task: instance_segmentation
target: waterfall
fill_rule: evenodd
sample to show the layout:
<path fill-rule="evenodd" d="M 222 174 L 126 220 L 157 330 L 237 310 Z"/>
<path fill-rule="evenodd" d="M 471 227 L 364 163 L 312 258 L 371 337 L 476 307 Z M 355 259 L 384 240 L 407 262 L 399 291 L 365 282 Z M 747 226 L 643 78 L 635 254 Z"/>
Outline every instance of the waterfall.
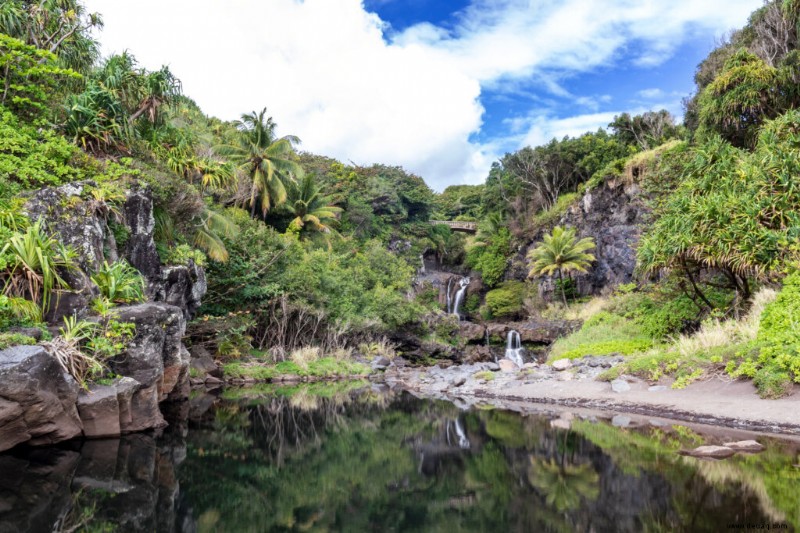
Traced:
<path fill-rule="evenodd" d="M 451 290 L 452 282 L 453 278 L 451 276 L 448 280 L 446 288 L 446 300 L 447 312 L 449 315 L 452 311 L 452 303 Z"/>
<path fill-rule="evenodd" d="M 514 330 L 508 332 L 507 341 L 507 345 L 505 353 L 505 358 L 510 360 L 515 363 L 518 367 L 522 367 L 523 363 L 522 352 L 524 350 L 521 345 L 520 334 Z"/>
<path fill-rule="evenodd" d="M 471 281 L 469 277 L 464 277 L 459 282 L 459 289 L 456 294 L 454 303 L 452 313 L 460 318 L 459 309 L 460 305 L 462 302 L 467 289 Z"/>

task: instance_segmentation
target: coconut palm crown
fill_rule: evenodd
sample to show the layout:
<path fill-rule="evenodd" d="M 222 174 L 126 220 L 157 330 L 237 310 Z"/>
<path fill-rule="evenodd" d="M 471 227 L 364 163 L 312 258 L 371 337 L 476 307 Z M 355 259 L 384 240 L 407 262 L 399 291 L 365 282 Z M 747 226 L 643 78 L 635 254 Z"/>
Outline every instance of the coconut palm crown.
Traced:
<path fill-rule="evenodd" d="M 550 234 L 545 234 L 541 243 L 527 254 L 527 258 L 531 261 L 529 273 L 529 277 L 540 275 L 551 275 L 556 272 L 561 285 L 563 301 L 566 305 L 566 296 L 563 283 L 563 273 L 572 271 L 585 272 L 595 259 L 594 255 L 586 252 L 595 248 L 594 240 L 589 237 L 578 240 L 573 228 L 563 228 L 557 225 Z"/>

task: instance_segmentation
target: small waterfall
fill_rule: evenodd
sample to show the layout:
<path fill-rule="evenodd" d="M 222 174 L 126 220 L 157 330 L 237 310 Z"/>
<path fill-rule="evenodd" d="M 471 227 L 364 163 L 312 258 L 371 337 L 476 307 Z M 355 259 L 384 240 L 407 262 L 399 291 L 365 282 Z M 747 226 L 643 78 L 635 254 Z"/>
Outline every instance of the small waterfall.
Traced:
<path fill-rule="evenodd" d="M 452 313 L 460 318 L 459 309 L 471 280 L 468 276 L 459 280 L 459 289 L 455 296 L 455 300 L 453 306 Z"/>
<path fill-rule="evenodd" d="M 449 315 L 452 311 L 452 301 L 451 290 L 452 282 L 453 278 L 451 276 L 448 280 L 446 288 L 446 300 L 447 312 Z"/>
<path fill-rule="evenodd" d="M 520 334 L 514 330 L 508 332 L 507 341 L 507 345 L 505 353 L 505 358 L 510 360 L 515 363 L 518 367 L 522 367 L 523 365 L 522 351 L 524 350 L 521 345 Z"/>

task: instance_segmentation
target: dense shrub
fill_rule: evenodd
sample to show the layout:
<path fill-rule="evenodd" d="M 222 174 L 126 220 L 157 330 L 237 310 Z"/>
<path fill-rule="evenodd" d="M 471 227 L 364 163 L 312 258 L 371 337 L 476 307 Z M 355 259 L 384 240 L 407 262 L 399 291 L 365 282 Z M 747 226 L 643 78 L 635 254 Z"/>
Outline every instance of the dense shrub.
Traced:
<path fill-rule="evenodd" d="M 511 235 L 507 228 L 500 228 L 491 238 L 490 242 L 477 244 L 467 251 L 466 260 L 467 265 L 481 274 L 483 281 L 487 286 L 492 287 L 496 285 L 502 278 L 506 270 L 510 253 Z"/>
<path fill-rule="evenodd" d="M 525 287 L 525 283 L 514 281 L 509 281 L 500 284 L 497 288 L 490 291 L 486 294 L 486 304 L 490 311 L 493 317 L 499 318 L 504 317 L 516 317 L 522 312 Z"/>

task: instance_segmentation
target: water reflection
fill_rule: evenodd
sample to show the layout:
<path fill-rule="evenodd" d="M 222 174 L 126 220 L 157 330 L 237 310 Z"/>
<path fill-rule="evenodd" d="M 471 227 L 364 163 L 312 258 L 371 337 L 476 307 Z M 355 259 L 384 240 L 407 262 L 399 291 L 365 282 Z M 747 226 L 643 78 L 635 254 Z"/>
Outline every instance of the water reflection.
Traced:
<path fill-rule="evenodd" d="M 600 422 L 572 419 L 567 430 L 547 418 L 493 410 L 460 410 L 452 404 L 381 392 L 366 385 L 327 384 L 290 388 L 230 389 L 220 397 L 197 395 L 190 400 L 188 433 L 179 427 L 159 438 L 139 434 L 118 440 L 94 441 L 52 449 L 20 450 L 0 457 L 0 531 L 295 531 L 701 531 L 726 529 L 729 524 L 786 524 L 791 530 L 800 524 L 798 457 L 795 444 L 766 438 L 767 452 L 753 456 L 741 455 L 718 463 L 678 456 L 674 451 L 710 440 L 682 427 L 622 429 Z"/>

